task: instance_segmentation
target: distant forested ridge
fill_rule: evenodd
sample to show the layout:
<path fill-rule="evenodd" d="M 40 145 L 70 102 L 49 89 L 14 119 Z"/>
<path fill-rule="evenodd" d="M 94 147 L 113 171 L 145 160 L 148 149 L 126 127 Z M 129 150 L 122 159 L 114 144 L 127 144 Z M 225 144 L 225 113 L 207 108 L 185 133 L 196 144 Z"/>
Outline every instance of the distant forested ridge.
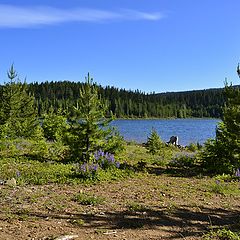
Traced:
<path fill-rule="evenodd" d="M 105 101 L 108 106 L 109 112 L 111 111 L 117 118 L 168 118 L 207 117 L 219 118 L 222 113 L 221 109 L 224 103 L 223 89 L 214 89 L 200 90 L 181 92 L 153 93 L 147 94 L 138 90 L 134 91 L 107 86 L 107 87 L 98 86 L 101 98 Z M 76 103 L 79 96 L 79 88 L 85 83 L 78 82 L 62 81 L 60 82 L 55 82 L 33 83 L 29 84 L 29 91 L 34 94 L 39 116 L 40 116 L 52 109 L 56 112 L 61 109 L 69 112 Z"/>

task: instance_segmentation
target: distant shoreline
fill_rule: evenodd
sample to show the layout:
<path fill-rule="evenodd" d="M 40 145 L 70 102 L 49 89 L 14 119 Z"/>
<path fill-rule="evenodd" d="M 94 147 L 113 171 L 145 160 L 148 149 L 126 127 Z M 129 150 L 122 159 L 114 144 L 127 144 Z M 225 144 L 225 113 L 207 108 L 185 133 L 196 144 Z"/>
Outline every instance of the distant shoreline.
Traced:
<path fill-rule="evenodd" d="M 112 121 L 117 120 L 182 120 L 186 119 L 187 121 L 187 119 L 196 120 L 221 120 L 221 118 L 214 118 L 208 117 L 198 118 L 200 117 L 196 118 L 198 117 L 194 118 L 196 117 L 180 118 L 154 118 L 150 117 L 148 118 L 116 118 Z"/>

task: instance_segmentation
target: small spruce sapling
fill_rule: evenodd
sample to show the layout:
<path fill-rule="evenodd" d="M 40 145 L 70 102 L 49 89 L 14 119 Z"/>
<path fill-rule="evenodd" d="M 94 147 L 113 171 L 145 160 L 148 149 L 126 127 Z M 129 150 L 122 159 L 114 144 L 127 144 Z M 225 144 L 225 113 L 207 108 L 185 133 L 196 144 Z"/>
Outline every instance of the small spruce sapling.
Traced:
<path fill-rule="evenodd" d="M 150 153 L 154 155 L 158 153 L 163 145 L 163 143 L 160 137 L 155 129 L 152 129 L 150 136 L 148 138 L 147 142 L 146 147 Z"/>

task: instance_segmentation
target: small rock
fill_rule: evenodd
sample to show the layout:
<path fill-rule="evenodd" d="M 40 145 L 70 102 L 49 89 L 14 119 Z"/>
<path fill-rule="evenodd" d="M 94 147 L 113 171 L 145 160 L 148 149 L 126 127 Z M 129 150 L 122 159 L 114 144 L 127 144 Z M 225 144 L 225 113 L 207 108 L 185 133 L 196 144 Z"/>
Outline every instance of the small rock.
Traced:
<path fill-rule="evenodd" d="M 6 184 L 5 183 L 5 181 L 4 180 L 0 180 L 0 185 Z"/>
<path fill-rule="evenodd" d="M 65 236 L 61 236 L 54 239 L 57 240 L 67 240 L 74 239 L 80 236 L 76 235 L 63 235 Z"/>
<path fill-rule="evenodd" d="M 108 235 L 113 234 L 117 234 L 117 231 L 113 230 L 112 231 L 108 231 L 103 233 L 103 234 Z"/>

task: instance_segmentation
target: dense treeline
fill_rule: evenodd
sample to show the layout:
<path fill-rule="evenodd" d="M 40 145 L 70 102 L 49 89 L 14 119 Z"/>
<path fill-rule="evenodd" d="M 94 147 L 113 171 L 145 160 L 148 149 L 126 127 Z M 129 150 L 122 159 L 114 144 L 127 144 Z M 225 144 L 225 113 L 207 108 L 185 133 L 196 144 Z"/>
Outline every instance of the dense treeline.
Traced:
<path fill-rule="evenodd" d="M 164 118 L 175 118 L 198 117 L 212 117 L 217 118 L 221 117 L 221 109 L 224 103 L 223 90 L 221 89 L 214 89 L 179 92 L 170 92 L 157 94 L 153 93 L 147 94 L 138 90 L 132 91 L 108 86 L 106 87 L 98 86 L 99 90 L 99 93 L 108 106 L 109 112 L 111 112 L 119 118 L 125 117 L 134 118 L 145 118 L 149 117 Z M 73 105 L 75 106 L 79 97 L 79 89 L 85 83 L 64 81 L 62 82 L 55 82 L 33 83 L 29 84 L 29 90 L 35 97 L 37 109 L 40 116 L 47 112 L 53 108 L 55 112 L 61 108 L 62 110 L 71 111 Z"/>

